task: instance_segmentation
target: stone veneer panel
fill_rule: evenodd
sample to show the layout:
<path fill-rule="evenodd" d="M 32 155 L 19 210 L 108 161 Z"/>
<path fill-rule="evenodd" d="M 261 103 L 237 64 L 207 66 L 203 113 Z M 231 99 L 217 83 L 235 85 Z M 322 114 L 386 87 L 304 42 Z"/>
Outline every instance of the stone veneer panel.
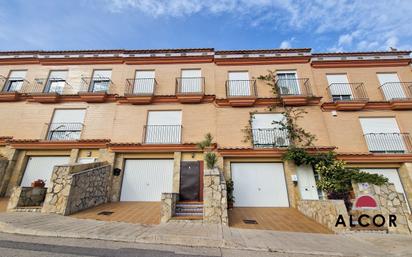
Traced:
<path fill-rule="evenodd" d="M 179 195 L 178 193 L 162 193 L 161 200 L 161 223 L 165 223 L 169 221 L 174 215 L 175 214 L 176 202 L 178 201 Z"/>
<path fill-rule="evenodd" d="M 300 200 L 297 206 L 298 210 L 306 216 L 324 225 L 330 229 L 335 232 L 346 232 L 350 228 L 341 226 L 335 227 L 336 221 L 339 215 L 342 215 L 345 221 L 349 221 L 349 217 L 343 200 Z"/>
<path fill-rule="evenodd" d="M 228 224 L 227 201 L 227 197 L 226 182 L 222 172 L 216 168 L 214 169 L 205 169 L 203 182 L 204 184 L 203 195 L 204 201 L 203 212 L 204 210 L 203 218 L 204 223 L 213 223 L 218 224 L 220 223 L 226 225 Z"/>
<path fill-rule="evenodd" d="M 108 201 L 108 197 L 109 179 L 111 171 L 111 166 L 105 163 L 91 163 L 89 164 L 65 165 L 55 167 L 52 174 L 51 183 L 45 199 L 42 211 L 44 213 L 54 213 L 64 215 L 69 215 L 78 211 L 102 204 Z"/>
<path fill-rule="evenodd" d="M 16 211 L 17 208 L 22 207 L 33 207 L 40 206 L 42 205 L 46 195 L 47 189 L 48 188 L 43 188 L 23 187 L 15 187 L 10 197 L 7 208 L 7 211 Z"/>
<path fill-rule="evenodd" d="M 369 195 L 375 198 L 377 202 L 378 206 L 377 210 L 372 210 L 373 214 L 379 213 L 385 216 L 388 221 L 389 215 L 396 215 L 396 227 L 387 227 L 389 233 L 411 234 L 412 228 L 412 222 L 410 213 L 407 205 L 406 200 L 403 194 L 397 192 L 395 186 L 391 183 L 387 183 L 383 185 L 379 186 L 371 184 L 366 184 L 366 186 L 361 187 L 360 184 L 353 183 L 353 187 L 356 197 L 364 195 Z M 355 210 L 359 213 L 369 214 L 370 210 Z"/>

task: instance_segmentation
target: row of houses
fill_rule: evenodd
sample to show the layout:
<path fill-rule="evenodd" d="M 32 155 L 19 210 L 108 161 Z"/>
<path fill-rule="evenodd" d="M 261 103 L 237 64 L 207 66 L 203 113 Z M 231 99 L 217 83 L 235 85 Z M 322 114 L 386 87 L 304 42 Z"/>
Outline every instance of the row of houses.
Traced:
<path fill-rule="evenodd" d="M 185 201 L 196 202 L 197 207 L 207 205 L 203 185 L 205 173 L 203 151 L 195 145 L 209 132 L 214 138 L 214 149 L 219 156 L 218 167 L 226 179 L 233 179 L 234 185 L 235 207 L 297 207 L 300 200 L 321 200 L 326 197 L 316 186 L 317 175 L 311 167 L 293 165 L 282 160 L 282 156 L 290 143 L 287 133 L 279 128 L 274 121 L 281 121 L 283 108 L 300 107 L 308 113 L 298 122 L 302 127 L 316 136 L 315 151 L 336 150 L 339 159 L 346 161 L 348 165 L 386 176 L 411 206 L 412 202 L 412 145 L 410 137 L 412 130 L 412 77 L 410 52 L 402 51 L 339 53 L 312 53 L 310 49 L 285 49 L 217 51 L 207 48 L 200 49 L 45 51 L 0 52 L 0 137 L 0 153 L 8 163 L 1 175 L 1 196 L 11 196 L 15 187 L 29 187 L 34 180 L 43 179 L 49 187 L 54 166 L 81 163 L 106 162 L 116 171 L 109 174 L 108 202 L 125 201 L 149 202 L 162 200 L 162 193 L 175 193 L 179 204 Z M 275 91 L 258 77 L 269 73 L 274 75 Z M 172 212 L 171 216 L 201 216 L 201 213 Z M 245 140 L 245 130 L 248 126 L 251 132 L 250 140 Z M 278 106 L 272 110 L 267 109 L 272 105 Z"/>

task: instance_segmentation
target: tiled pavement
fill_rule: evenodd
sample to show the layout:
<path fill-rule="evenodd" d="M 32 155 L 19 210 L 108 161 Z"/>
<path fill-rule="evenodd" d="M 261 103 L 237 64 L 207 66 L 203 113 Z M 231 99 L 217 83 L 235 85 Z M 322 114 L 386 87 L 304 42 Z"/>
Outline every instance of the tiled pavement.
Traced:
<path fill-rule="evenodd" d="M 331 234 L 332 232 L 328 229 L 320 224 L 308 218 L 294 208 L 234 208 L 229 211 L 229 216 L 230 226 L 238 228 L 258 229 L 291 232 L 323 233 Z M 243 220 L 255 220 L 258 224 L 246 224 Z"/>
<path fill-rule="evenodd" d="M 376 235 L 371 234 L 364 237 L 352 234 L 344 235 L 309 233 L 282 232 L 276 231 L 234 228 L 223 226 L 198 223 L 175 222 L 157 225 L 142 225 L 119 222 L 112 222 L 73 218 L 47 214 L 29 213 L 0 213 L 0 232 L 34 235 L 98 239 L 131 242 L 181 245 L 186 246 L 213 247 L 294 253 L 302 253 L 318 255 L 377 256 L 411 256 L 412 248 L 412 237 L 408 236 Z M 396 240 L 396 248 L 390 247 Z"/>
<path fill-rule="evenodd" d="M 77 218 L 88 219 L 100 220 L 105 221 L 116 221 L 139 224 L 160 224 L 160 202 L 114 202 L 100 205 L 96 207 L 81 211 L 70 216 Z M 103 212 L 112 212 L 111 214 L 107 215 L 100 214 Z"/>

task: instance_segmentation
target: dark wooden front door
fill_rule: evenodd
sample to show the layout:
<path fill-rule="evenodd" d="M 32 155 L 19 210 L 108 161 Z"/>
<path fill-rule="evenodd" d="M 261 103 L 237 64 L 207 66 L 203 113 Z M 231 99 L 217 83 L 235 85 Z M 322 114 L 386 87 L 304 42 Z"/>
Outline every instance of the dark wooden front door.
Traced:
<path fill-rule="evenodd" d="M 201 201 L 201 170 L 199 161 L 185 161 L 181 163 L 180 174 L 180 194 L 179 199 L 182 201 Z"/>

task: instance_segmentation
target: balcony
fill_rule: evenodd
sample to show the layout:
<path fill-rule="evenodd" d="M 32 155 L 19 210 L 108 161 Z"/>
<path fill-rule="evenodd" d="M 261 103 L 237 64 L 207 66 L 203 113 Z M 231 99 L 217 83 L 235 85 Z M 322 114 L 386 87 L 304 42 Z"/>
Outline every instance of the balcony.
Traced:
<path fill-rule="evenodd" d="M 34 87 L 30 88 L 27 93 L 31 95 L 33 101 L 43 103 L 55 103 L 59 101 L 61 95 L 68 94 L 72 93 L 72 88 L 65 80 L 56 78 L 44 79 L 35 79 Z"/>
<path fill-rule="evenodd" d="M 78 92 L 79 97 L 86 102 L 93 103 L 105 102 L 109 94 L 113 94 L 113 84 L 110 78 L 102 77 L 82 77 L 82 83 Z"/>
<path fill-rule="evenodd" d="M 252 133 L 253 145 L 255 147 L 269 148 L 278 147 L 287 147 L 289 144 L 289 140 L 287 131 L 273 128 L 267 128 L 263 129 L 252 129 Z"/>
<path fill-rule="evenodd" d="M 8 77 L 0 76 L 0 85 L 1 89 L 0 96 L 0 101 L 5 101 L 3 102 L 11 101 L 15 101 L 19 100 L 21 94 L 28 90 L 29 82 L 23 78 L 13 77 Z"/>
<path fill-rule="evenodd" d="M 401 110 L 412 109 L 412 82 L 387 82 L 380 86 L 379 88 L 383 96 L 384 100 L 389 101 L 391 106 L 391 109 L 396 110 Z"/>
<path fill-rule="evenodd" d="M 327 89 L 329 93 L 330 99 L 335 106 L 336 110 L 346 111 L 350 111 L 361 110 L 365 107 L 369 100 L 363 83 L 331 83 Z"/>
<path fill-rule="evenodd" d="M 146 125 L 145 124 L 143 133 L 144 143 L 149 144 L 180 144 L 181 142 L 181 136 L 182 126 L 180 125 Z"/>
<path fill-rule="evenodd" d="M 157 81 L 153 78 L 140 78 L 136 79 L 127 79 L 126 82 L 125 93 L 125 97 L 129 103 L 134 104 L 148 104 L 152 102 L 154 95 L 155 90 L 157 86 Z"/>
<path fill-rule="evenodd" d="M 284 105 L 291 106 L 299 106 L 308 104 L 309 100 L 313 96 L 310 85 L 309 79 L 307 78 L 276 78 L 275 85 L 277 89 L 277 93 L 281 100 Z"/>
<path fill-rule="evenodd" d="M 373 153 L 411 153 L 412 147 L 411 139 L 409 133 L 369 133 L 364 135 L 369 151 Z"/>
<path fill-rule="evenodd" d="M 48 129 L 48 131 L 46 139 L 49 140 L 59 141 L 62 140 L 76 140 L 80 139 L 82 128 L 83 130 L 83 124 L 81 123 L 50 123 Z"/>
<path fill-rule="evenodd" d="M 205 91 L 204 87 L 205 83 L 205 78 L 203 77 L 178 77 L 180 78 L 176 78 L 176 96 L 181 103 L 200 103 L 204 97 Z"/>
<path fill-rule="evenodd" d="M 257 95 L 256 80 L 226 80 L 226 94 L 230 105 L 236 107 L 242 107 L 253 106 L 257 99 Z"/>

